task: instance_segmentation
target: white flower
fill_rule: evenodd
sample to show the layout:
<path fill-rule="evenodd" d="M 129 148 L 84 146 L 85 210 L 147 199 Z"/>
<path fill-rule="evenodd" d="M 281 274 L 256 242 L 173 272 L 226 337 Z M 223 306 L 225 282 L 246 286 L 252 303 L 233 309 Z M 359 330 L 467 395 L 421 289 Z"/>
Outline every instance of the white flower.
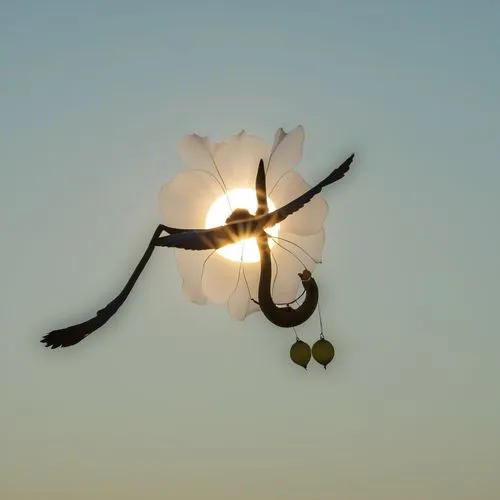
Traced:
<path fill-rule="evenodd" d="M 160 208 L 166 225 L 183 228 L 204 228 L 224 224 L 226 218 L 235 208 L 247 208 L 253 214 L 255 210 L 255 178 L 260 158 L 264 160 L 267 173 L 267 190 L 270 208 L 278 208 L 311 188 L 296 171 L 291 170 L 301 161 L 304 131 L 300 125 L 287 134 L 280 128 L 276 133 L 272 149 L 260 138 L 242 132 L 219 143 L 213 143 L 207 138 L 195 134 L 184 137 L 180 143 L 180 154 L 188 167 L 163 186 L 160 195 Z M 258 288 L 260 268 L 255 240 L 243 242 L 219 250 L 191 251 L 174 249 L 179 272 L 183 280 L 183 292 L 193 303 L 204 304 L 208 301 L 218 304 L 227 304 L 232 317 L 242 320 L 260 307 L 250 299 L 258 300 Z M 272 246 L 274 282 L 272 292 L 275 303 L 291 303 L 298 296 L 300 280 L 297 273 L 306 267 L 312 271 L 316 261 L 320 261 L 324 244 L 324 222 L 328 209 L 326 201 L 320 193 L 301 209 L 284 220 L 278 227 L 267 231 L 279 237 L 269 242 Z M 244 192 L 238 190 L 252 190 L 246 192 L 248 200 L 240 197 Z"/>

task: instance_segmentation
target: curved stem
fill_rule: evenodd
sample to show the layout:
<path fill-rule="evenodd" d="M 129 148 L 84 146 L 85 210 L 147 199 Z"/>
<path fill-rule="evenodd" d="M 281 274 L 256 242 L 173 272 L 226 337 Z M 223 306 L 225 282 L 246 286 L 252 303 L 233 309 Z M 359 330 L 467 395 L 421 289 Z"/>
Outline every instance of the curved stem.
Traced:
<path fill-rule="evenodd" d="M 269 247 L 268 236 L 266 231 L 263 228 L 256 237 L 257 244 L 259 249 L 261 264 L 261 268 L 259 284 L 259 305 L 266 318 L 274 324 L 281 327 L 288 328 L 297 326 L 308 320 L 315 310 L 319 299 L 319 291 L 315 281 L 310 275 L 310 273 L 306 268 L 301 276 L 302 283 L 305 289 L 306 297 L 303 303 L 295 309 L 288 305 L 284 307 L 279 307 L 273 300 L 271 292 L 272 269 L 271 260 L 271 252 Z M 263 214 L 268 212 L 266 187 L 266 180 L 263 162 L 261 159 L 256 178 L 256 191 L 258 210 L 258 214 Z M 283 247 L 287 251 L 294 255 L 291 251 Z M 305 266 L 299 258 L 295 256 L 301 263 Z M 279 242 L 275 242 L 280 246 Z"/>
<path fill-rule="evenodd" d="M 129 279 L 120 293 L 107 305 L 103 308 L 97 311 L 96 316 L 84 322 L 61 329 L 51 331 L 42 338 L 41 342 L 45 344 L 53 349 L 57 347 L 66 347 L 77 343 L 102 326 L 115 314 L 127 298 L 152 255 L 156 245 L 156 242 L 160 235 L 165 230 L 165 226 L 159 225 L 155 231 L 151 240 L 144 254 Z"/>

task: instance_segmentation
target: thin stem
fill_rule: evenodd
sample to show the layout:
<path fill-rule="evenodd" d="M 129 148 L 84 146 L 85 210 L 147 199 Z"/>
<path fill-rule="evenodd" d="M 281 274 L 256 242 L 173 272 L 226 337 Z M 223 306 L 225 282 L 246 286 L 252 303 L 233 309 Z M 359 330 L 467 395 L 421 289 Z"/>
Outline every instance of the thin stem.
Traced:
<path fill-rule="evenodd" d="M 271 295 L 273 294 L 274 290 L 278 275 L 279 269 L 279 265 L 277 260 L 276 257 L 272 251 L 270 251 L 272 257 L 274 261 L 276 267 L 276 271 L 274 276 L 273 281 L 271 288 Z"/>
<path fill-rule="evenodd" d="M 319 301 L 317 305 L 319 315 L 320 327 L 320 338 L 323 339 L 324 339 L 323 326 L 321 311 Z"/>
<path fill-rule="evenodd" d="M 203 169 L 193 169 L 190 171 L 203 173 L 208 175 L 217 183 L 221 190 L 223 194 L 227 196 L 227 190 L 226 190 L 224 182 L 221 182 L 215 175 L 208 171 Z"/>
<path fill-rule="evenodd" d="M 258 302 L 254 300 L 251 296 L 251 293 L 247 277 L 246 276 L 245 266 L 243 266 L 243 274 L 244 280 L 246 284 L 248 295 L 249 299 L 258 304 Z"/>
<path fill-rule="evenodd" d="M 241 270 L 243 266 L 243 258 L 240 262 L 238 271 L 238 275 L 235 287 L 234 288 L 229 297 L 229 301 L 230 300 L 236 291 L 237 291 L 241 276 Z"/>
<path fill-rule="evenodd" d="M 284 173 L 283 173 L 278 179 L 275 183 L 270 191 L 268 196 L 271 196 L 275 189 L 278 185 L 279 183 L 285 176 L 291 172 L 292 171 L 288 171 Z"/>
<path fill-rule="evenodd" d="M 308 270 L 307 266 L 304 263 L 301 259 L 290 250 L 289 249 L 285 247 L 277 241 L 274 242 L 284 250 L 288 252 L 300 262 L 304 268 L 304 269 Z M 273 239 L 274 241 L 274 237 L 270 237 Z"/>
<path fill-rule="evenodd" d="M 316 264 L 320 264 L 322 260 L 319 260 L 315 259 L 312 255 L 299 245 L 296 243 L 292 241 L 282 237 L 276 236 L 271 236 L 271 238 L 279 240 L 284 241 L 298 248 Z"/>
<path fill-rule="evenodd" d="M 200 277 L 200 285 L 202 282 L 203 275 L 204 273 L 205 267 L 208 261 L 213 255 L 216 251 L 217 250 L 213 250 L 205 259 L 202 266 L 202 271 Z"/>
<path fill-rule="evenodd" d="M 232 211 L 232 207 L 227 192 L 227 187 L 221 174 L 215 161 L 215 160 L 210 151 L 208 151 L 209 155 L 217 173 L 219 176 L 223 186 L 230 211 Z"/>
<path fill-rule="evenodd" d="M 305 288 L 293 301 L 286 304 L 284 305 L 290 305 L 294 303 L 298 303 L 299 300 L 306 292 Z"/>

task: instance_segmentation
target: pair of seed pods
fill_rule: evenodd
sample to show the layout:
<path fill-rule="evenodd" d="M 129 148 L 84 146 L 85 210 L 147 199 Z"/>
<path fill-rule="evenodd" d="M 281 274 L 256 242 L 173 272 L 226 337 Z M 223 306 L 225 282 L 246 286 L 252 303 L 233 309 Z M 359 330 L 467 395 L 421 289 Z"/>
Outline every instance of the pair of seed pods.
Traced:
<path fill-rule="evenodd" d="M 290 359 L 296 364 L 306 369 L 311 357 L 311 353 L 314 359 L 326 369 L 327 365 L 333 360 L 335 353 L 333 345 L 321 335 L 320 339 L 313 344 L 312 351 L 308 344 L 297 338 L 296 342 L 292 346 L 290 350 Z"/>

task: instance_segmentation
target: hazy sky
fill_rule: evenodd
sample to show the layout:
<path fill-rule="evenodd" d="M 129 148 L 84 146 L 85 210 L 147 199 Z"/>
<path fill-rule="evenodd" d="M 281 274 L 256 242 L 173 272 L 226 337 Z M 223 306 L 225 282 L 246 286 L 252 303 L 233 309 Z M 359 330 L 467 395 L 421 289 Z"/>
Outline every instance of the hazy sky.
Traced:
<path fill-rule="evenodd" d="M 350 500 L 495 499 L 500 497 L 499 297 L 500 255 L 500 1 L 209 1 L 21 1 L 0 1 L 0 279 L 0 497 L 5 500 L 132 499 Z M 121 288 L 161 219 L 157 200 L 161 186 L 184 167 L 178 152 L 178 140 L 193 131 L 219 140 L 244 129 L 271 141 L 278 126 L 288 130 L 302 123 L 306 133 L 303 161 L 297 168 L 310 183 L 316 182 L 354 150 L 358 154 L 353 172 L 325 193 L 330 207 L 323 264 L 317 269 L 326 334 L 336 345 L 336 358 L 326 371 L 312 361 L 307 372 L 290 362 L 288 353 L 294 333 L 274 327 L 257 314 L 240 323 L 232 320 L 224 307 L 191 305 L 183 295 L 172 251 L 159 249 L 123 309 L 96 335 L 70 350 L 46 350 L 38 340 L 49 330 L 88 318 Z M 312 345 L 319 333 L 317 316 L 298 331 Z"/>

